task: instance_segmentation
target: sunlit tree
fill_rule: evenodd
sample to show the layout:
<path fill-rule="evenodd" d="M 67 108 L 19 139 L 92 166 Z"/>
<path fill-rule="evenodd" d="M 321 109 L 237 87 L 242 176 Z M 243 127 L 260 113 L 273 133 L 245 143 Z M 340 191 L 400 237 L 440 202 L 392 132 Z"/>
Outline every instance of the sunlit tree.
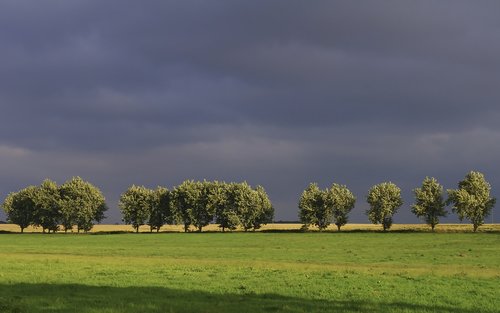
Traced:
<path fill-rule="evenodd" d="M 439 222 L 439 218 L 447 215 L 445 208 L 446 203 L 443 198 L 443 186 L 439 184 L 435 178 L 426 177 L 423 182 L 421 187 L 413 190 L 415 197 L 415 202 L 412 207 L 412 212 L 418 217 L 423 219 L 431 228 L 433 232 L 435 227 Z"/>
<path fill-rule="evenodd" d="M 376 185 L 371 188 L 367 197 L 367 201 L 371 208 L 366 212 L 370 221 L 374 224 L 382 224 L 384 232 L 392 226 L 392 217 L 403 204 L 400 188 L 390 182 L 386 182 Z"/>
<path fill-rule="evenodd" d="M 497 200 L 490 195 L 491 190 L 491 186 L 485 179 L 483 173 L 472 171 L 466 175 L 465 179 L 459 182 L 458 189 L 448 189 L 448 198 L 447 203 L 453 205 L 453 210 L 458 216 L 460 220 L 467 219 L 472 223 L 474 232 L 484 223 L 484 219 L 490 214 Z"/>

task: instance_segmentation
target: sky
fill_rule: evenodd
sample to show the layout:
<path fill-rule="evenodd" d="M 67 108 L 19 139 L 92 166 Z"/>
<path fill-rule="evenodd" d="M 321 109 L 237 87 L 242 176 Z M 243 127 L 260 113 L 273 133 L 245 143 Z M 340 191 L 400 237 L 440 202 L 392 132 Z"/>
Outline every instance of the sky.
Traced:
<path fill-rule="evenodd" d="M 297 220 L 298 197 L 311 181 L 325 188 L 334 183 L 346 184 L 358 199 L 350 218 L 351 222 L 366 223 L 366 194 L 372 185 L 389 180 L 401 187 L 405 203 L 394 217 L 394 223 L 418 223 L 410 211 L 414 190 L 426 176 L 434 176 L 445 188 L 453 188 L 471 170 L 482 171 L 491 184 L 493 197 L 500 197 L 500 1 L 421 0 L 415 1 L 305 1 L 239 0 L 218 1 L 186 0 L 172 1 L 76 0 L 54 1 L 5 0 L 0 2 L 0 197 L 50 178 L 60 184 L 73 176 L 80 176 L 102 189 L 110 208 L 105 223 L 119 223 L 118 197 L 130 184 L 173 187 L 186 179 L 240 181 L 265 187 L 275 208 L 275 220 Z M 500 209 L 494 208 L 493 221 L 500 222 Z M 456 222 L 454 214 L 443 221 Z"/>

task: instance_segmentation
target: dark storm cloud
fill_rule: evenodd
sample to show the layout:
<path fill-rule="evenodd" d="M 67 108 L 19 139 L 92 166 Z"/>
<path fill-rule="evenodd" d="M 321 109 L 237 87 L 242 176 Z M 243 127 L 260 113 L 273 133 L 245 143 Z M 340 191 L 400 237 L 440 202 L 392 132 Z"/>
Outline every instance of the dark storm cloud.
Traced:
<path fill-rule="evenodd" d="M 403 186 L 407 202 L 399 219 L 413 221 L 407 212 L 412 190 L 427 175 L 434 175 L 450 189 L 470 169 L 484 170 L 494 187 L 500 183 L 497 179 L 500 131 L 500 3 L 494 1 L 242 1 L 4 1 L 0 4 L 0 139 L 0 189 L 3 194 L 50 176 L 59 182 L 78 174 L 102 187 L 113 208 L 111 221 L 117 221 L 116 204 L 119 193 L 130 184 L 174 185 L 186 178 L 241 180 L 266 186 L 277 208 L 277 219 L 295 219 L 297 197 L 310 181 L 317 181 L 325 187 L 335 181 L 348 184 L 359 197 L 354 219 L 363 222 L 364 196 L 371 185 L 389 179 Z"/>

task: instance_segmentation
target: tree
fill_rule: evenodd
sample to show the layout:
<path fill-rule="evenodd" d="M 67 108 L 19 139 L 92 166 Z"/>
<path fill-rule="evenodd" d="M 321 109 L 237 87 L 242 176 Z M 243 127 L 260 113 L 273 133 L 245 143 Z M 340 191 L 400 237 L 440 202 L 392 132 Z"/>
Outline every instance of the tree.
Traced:
<path fill-rule="evenodd" d="M 447 189 L 448 197 L 447 204 L 453 204 L 453 212 L 457 213 L 459 218 L 462 221 L 465 217 L 472 222 L 474 232 L 484 223 L 484 219 L 489 215 L 496 202 L 496 199 L 490 196 L 491 186 L 485 179 L 483 173 L 472 171 L 466 175 L 465 179 L 459 182 L 458 189 Z"/>
<path fill-rule="evenodd" d="M 421 187 L 413 190 L 415 197 L 415 202 L 412 207 L 412 211 L 418 218 L 423 218 L 426 223 L 431 226 L 433 232 L 435 227 L 439 222 L 439 217 L 443 217 L 447 215 L 445 208 L 445 202 L 443 199 L 443 186 L 439 184 L 435 178 L 426 177 L 423 182 Z"/>
<path fill-rule="evenodd" d="M 367 197 L 367 201 L 371 208 L 366 212 L 370 221 L 374 224 L 382 223 L 384 232 L 392 226 L 392 217 L 403 203 L 401 196 L 401 189 L 391 182 L 385 182 L 380 184 L 376 185 L 371 188 Z"/>
<path fill-rule="evenodd" d="M 326 191 L 326 206 L 331 207 L 334 222 L 340 232 L 341 226 L 345 225 L 348 221 L 348 214 L 354 207 L 356 199 L 352 192 L 348 189 L 345 185 L 333 184 L 330 189 Z"/>
<path fill-rule="evenodd" d="M 153 191 L 143 186 L 139 186 L 131 185 L 121 196 L 119 202 L 119 206 L 123 216 L 123 221 L 127 224 L 131 224 L 137 234 L 139 231 L 139 227 L 145 224 L 148 219 L 149 215 L 152 195 Z"/>
<path fill-rule="evenodd" d="M 262 224 L 272 223 L 274 216 L 274 208 L 265 190 L 262 186 L 258 185 L 255 190 L 255 194 L 258 205 L 258 212 L 257 216 L 254 221 L 253 225 L 253 229 L 255 230 L 260 228 Z"/>
<path fill-rule="evenodd" d="M 104 217 L 104 212 L 108 209 L 105 203 L 105 199 L 101 191 L 95 186 L 79 177 L 74 177 L 67 181 L 59 187 L 61 199 L 60 203 L 61 205 L 62 224 L 66 231 L 76 225 L 78 233 L 82 230 L 86 232 L 91 230 L 95 222 L 100 222 Z"/>
<path fill-rule="evenodd" d="M 158 187 L 155 191 L 156 196 L 159 201 L 159 206 L 163 216 L 163 223 L 166 224 L 171 224 L 171 225 L 175 223 L 175 210 L 172 203 L 172 191 L 171 191 L 164 187 Z"/>
<path fill-rule="evenodd" d="M 56 232 L 59 228 L 59 224 L 62 216 L 60 208 L 60 196 L 57 184 L 53 181 L 46 179 L 42 183 L 35 191 L 33 195 L 33 200 L 35 207 L 33 222 L 35 226 L 41 226 L 45 234 L 45 230 Z"/>
<path fill-rule="evenodd" d="M 187 180 L 175 187 L 172 193 L 172 201 L 176 216 L 175 220 L 183 224 L 184 226 L 184 231 L 188 232 L 190 225 L 193 224 L 193 208 L 197 206 L 198 199 L 199 199 L 201 190 L 193 180 Z"/>
<path fill-rule="evenodd" d="M 230 204 L 234 203 L 234 199 L 230 196 L 233 194 L 231 191 L 233 187 L 234 183 L 229 184 L 222 182 L 215 181 L 213 183 L 209 198 L 210 207 L 211 205 L 214 210 L 215 214 L 215 221 L 219 226 L 224 233 L 226 229 L 235 230 L 240 223 L 238 216 L 234 208 L 235 207 Z"/>
<path fill-rule="evenodd" d="M 24 229 L 33 223 L 34 214 L 35 210 L 34 195 L 36 192 L 37 187 L 33 186 L 30 186 L 17 192 L 10 193 L 3 202 L 2 206 L 7 215 L 8 221 L 15 224 L 19 225 L 21 229 L 21 233 L 23 233 Z"/>
<path fill-rule="evenodd" d="M 202 182 L 194 182 L 193 188 L 197 189 L 197 198 L 192 205 L 191 210 L 192 224 L 201 232 L 203 227 L 207 226 L 211 222 L 213 221 L 215 213 L 215 207 L 211 205 L 211 196 L 213 185 L 213 183 L 205 180 Z"/>
<path fill-rule="evenodd" d="M 245 232 L 253 228 L 255 222 L 259 215 L 259 200 L 257 194 L 251 187 L 248 183 L 244 182 L 238 184 L 234 184 L 231 190 L 232 194 L 230 198 L 231 201 L 230 204 L 235 210 L 240 222 L 240 224 L 243 228 Z"/>
<path fill-rule="evenodd" d="M 148 221 L 147 223 L 150 227 L 151 232 L 156 229 L 157 232 L 159 232 L 162 226 L 166 223 L 172 223 L 172 211 L 170 203 L 170 192 L 167 188 L 161 187 L 157 187 L 157 189 L 152 192 L 150 202 L 148 216 Z"/>
<path fill-rule="evenodd" d="M 333 217 L 332 207 L 327 205 L 326 200 L 326 191 L 321 190 L 316 183 L 311 183 L 303 192 L 299 200 L 299 217 L 304 226 L 302 226 L 306 229 L 312 224 L 317 226 L 321 231 L 329 226 Z"/>

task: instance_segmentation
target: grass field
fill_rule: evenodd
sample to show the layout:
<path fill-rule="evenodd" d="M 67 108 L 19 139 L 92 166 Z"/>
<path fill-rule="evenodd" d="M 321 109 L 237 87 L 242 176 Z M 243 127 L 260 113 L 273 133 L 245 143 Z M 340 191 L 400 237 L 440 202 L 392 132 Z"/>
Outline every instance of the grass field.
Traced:
<path fill-rule="evenodd" d="M 408 232 L 392 233 L 370 232 L 320 233 L 193 233 L 62 235 L 22 234 L 0 234 L 0 312 L 269 312 L 456 312 L 460 313 L 485 312 L 500 312 L 500 233 L 426 233 Z"/>

